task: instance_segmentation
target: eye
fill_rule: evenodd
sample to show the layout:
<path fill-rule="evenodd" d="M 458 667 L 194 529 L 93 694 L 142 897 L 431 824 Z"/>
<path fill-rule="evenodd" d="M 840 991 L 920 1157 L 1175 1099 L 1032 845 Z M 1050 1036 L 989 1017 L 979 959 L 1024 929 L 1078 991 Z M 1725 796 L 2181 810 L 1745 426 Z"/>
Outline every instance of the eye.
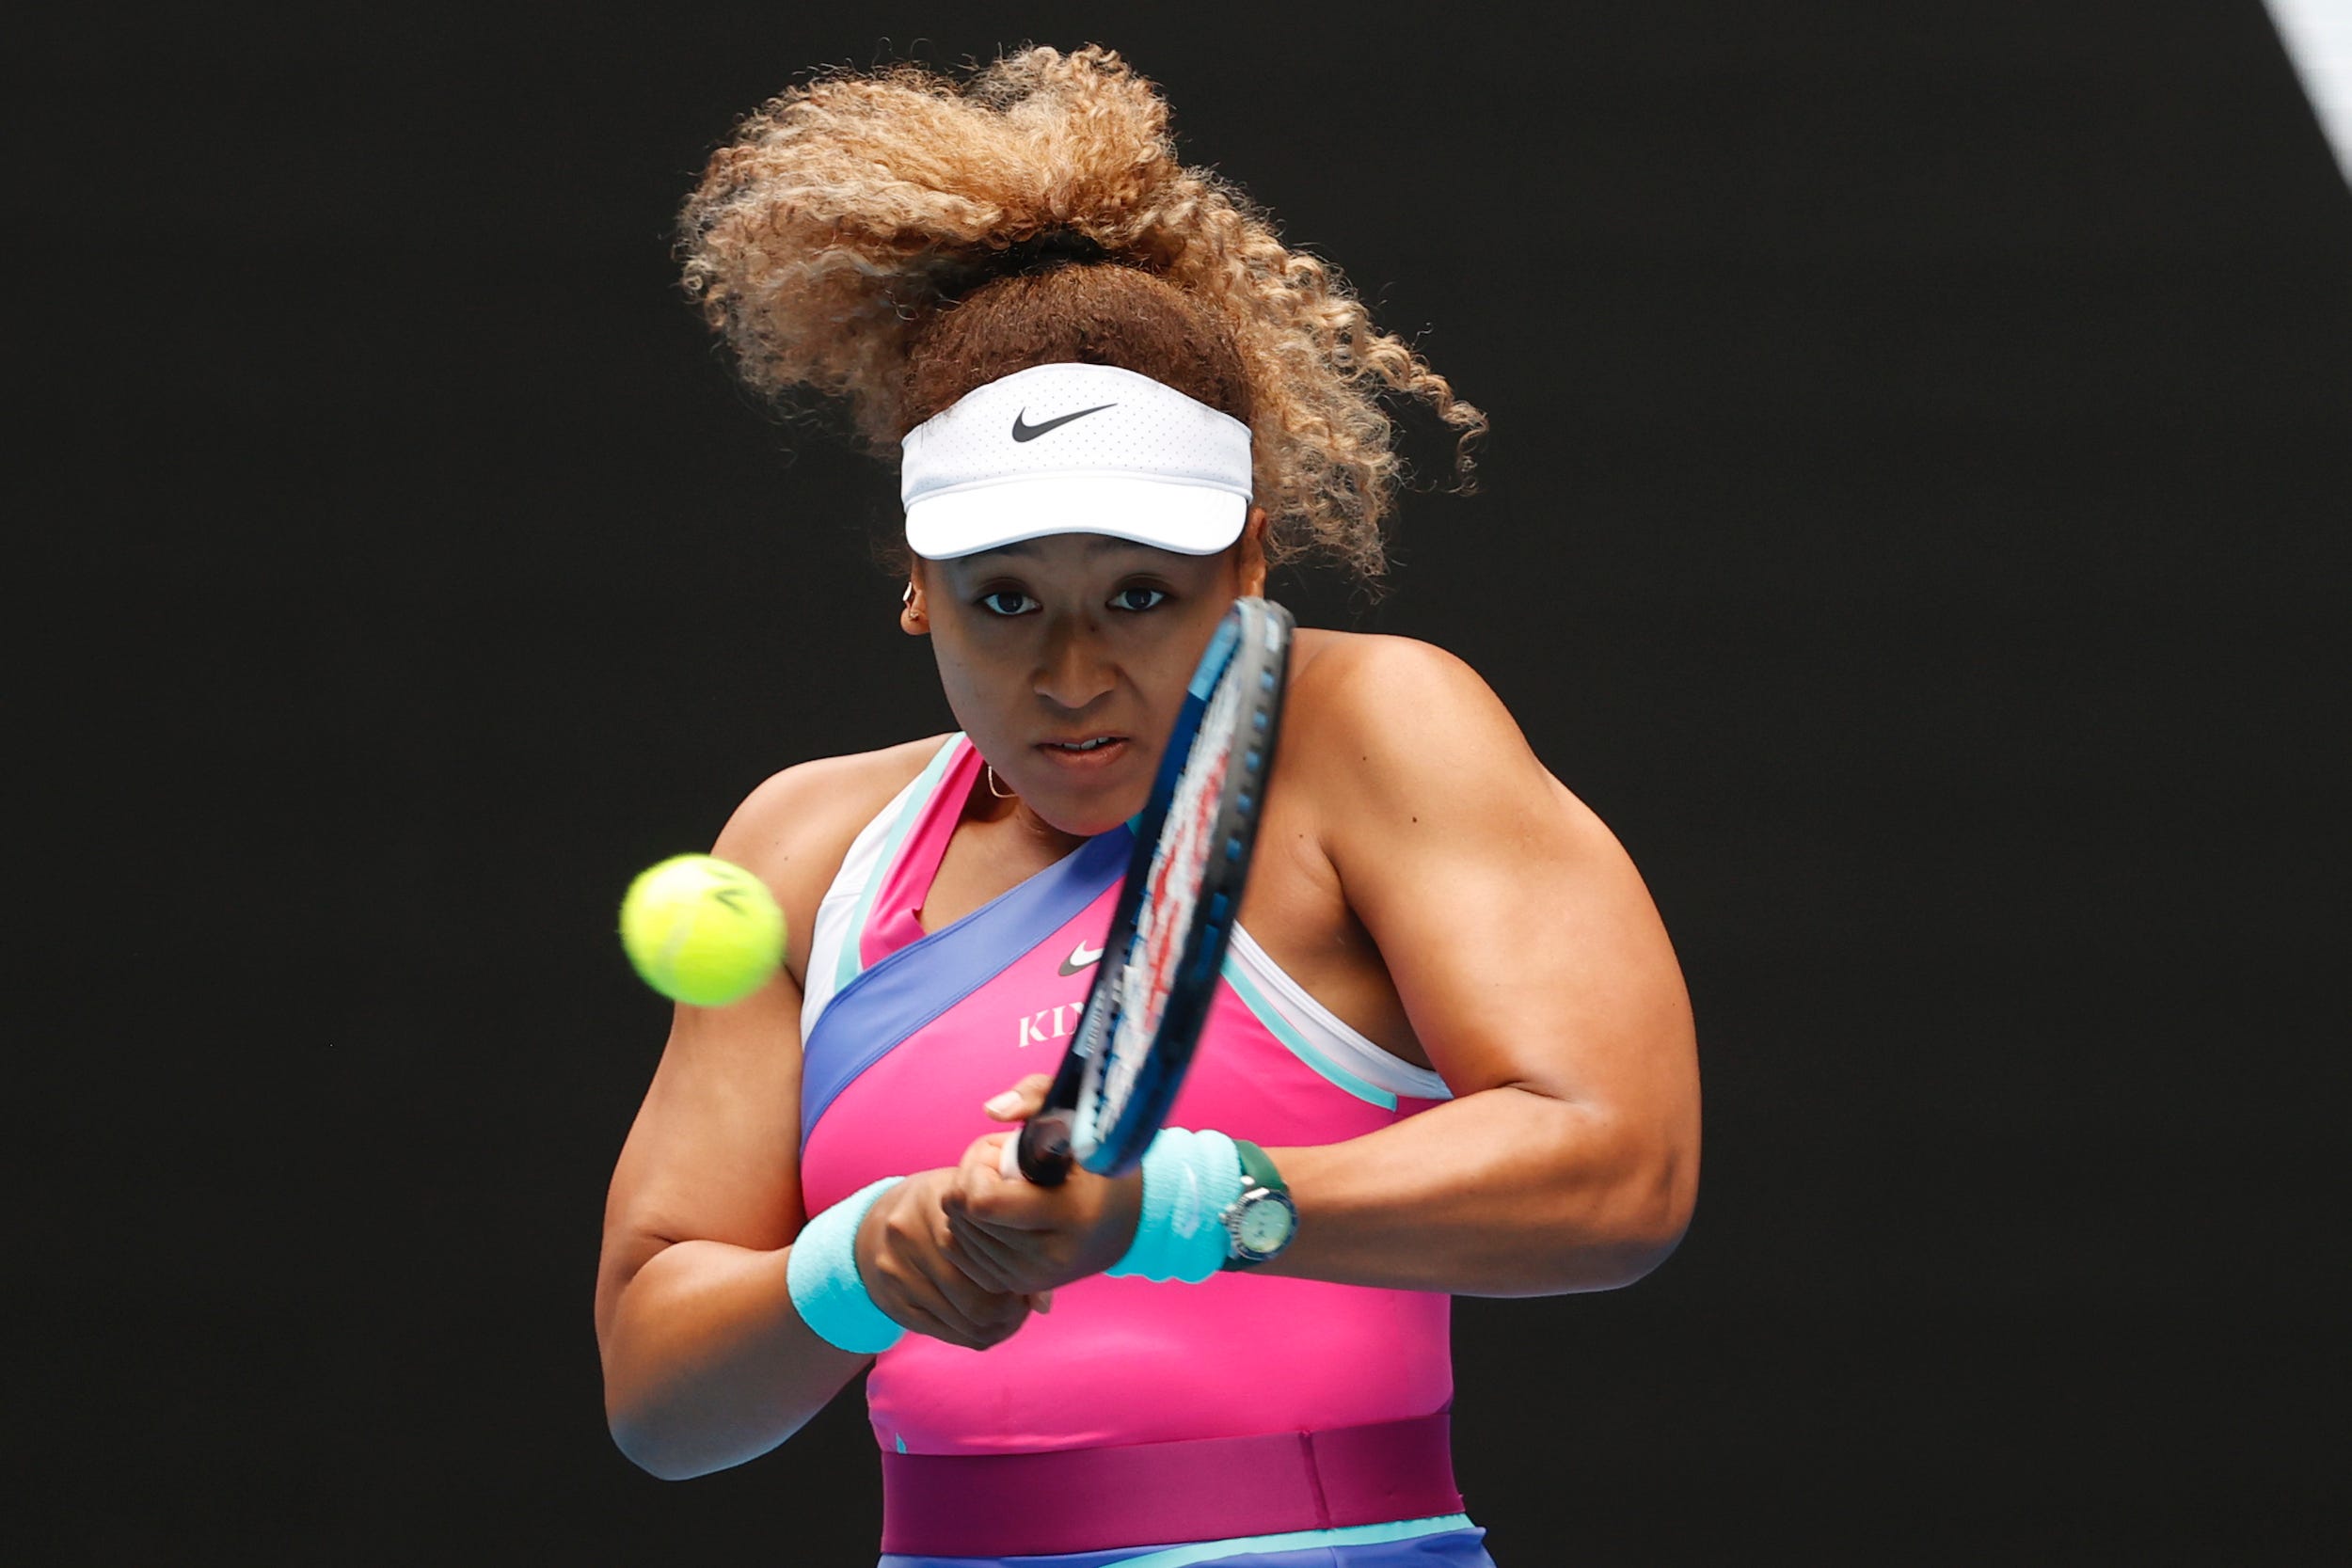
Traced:
<path fill-rule="evenodd" d="M 1026 613 L 1037 607 L 1037 601 L 1019 590 L 994 590 L 980 596 L 976 602 L 993 615 L 1009 618 Z"/>
<path fill-rule="evenodd" d="M 1119 590 L 1112 596 L 1110 603 L 1113 608 L 1126 611 L 1140 612 L 1154 609 L 1168 598 L 1168 593 L 1162 590 L 1140 586 L 1129 586 Z"/>

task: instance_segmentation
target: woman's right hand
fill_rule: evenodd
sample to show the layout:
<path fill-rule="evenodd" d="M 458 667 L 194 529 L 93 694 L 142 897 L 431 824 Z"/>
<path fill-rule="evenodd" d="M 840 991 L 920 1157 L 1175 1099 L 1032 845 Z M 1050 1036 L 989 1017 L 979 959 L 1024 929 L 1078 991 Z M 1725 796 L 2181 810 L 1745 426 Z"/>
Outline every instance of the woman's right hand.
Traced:
<path fill-rule="evenodd" d="M 860 1227 L 855 1244 L 856 1263 L 875 1306 L 904 1327 L 974 1351 L 985 1350 L 1011 1337 L 1033 1309 L 1030 1296 L 993 1291 L 974 1284 L 951 1258 L 952 1239 L 942 1199 L 955 1187 L 958 1171 L 949 1167 L 914 1174 L 889 1189 L 874 1203 Z"/>

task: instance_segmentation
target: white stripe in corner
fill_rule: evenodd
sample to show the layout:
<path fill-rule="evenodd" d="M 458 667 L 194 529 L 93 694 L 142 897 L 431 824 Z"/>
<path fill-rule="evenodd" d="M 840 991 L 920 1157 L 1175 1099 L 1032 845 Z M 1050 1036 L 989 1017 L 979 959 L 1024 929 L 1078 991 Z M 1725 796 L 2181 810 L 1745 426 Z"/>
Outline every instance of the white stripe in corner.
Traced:
<path fill-rule="evenodd" d="M 1452 1092 L 1438 1073 L 1405 1061 L 1370 1041 L 1333 1014 L 1275 963 L 1246 929 L 1235 924 L 1227 960 L 1229 971 L 1237 969 L 1248 985 L 1235 987 L 1255 1011 L 1269 1006 L 1279 1018 L 1262 1020 L 1294 1053 L 1343 1086 L 1364 1098 L 1359 1083 L 1388 1096 L 1439 1101 L 1452 1099 Z"/>

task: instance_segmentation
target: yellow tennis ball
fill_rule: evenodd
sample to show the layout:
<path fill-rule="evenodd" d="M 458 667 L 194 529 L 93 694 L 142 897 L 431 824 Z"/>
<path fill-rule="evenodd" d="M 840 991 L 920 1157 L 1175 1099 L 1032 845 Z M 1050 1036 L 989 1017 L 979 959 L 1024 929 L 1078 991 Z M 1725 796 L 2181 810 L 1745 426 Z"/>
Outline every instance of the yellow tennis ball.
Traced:
<path fill-rule="evenodd" d="M 620 933 L 624 948 L 640 976 L 655 990 L 676 1001 L 706 1007 L 726 1006 L 756 991 L 777 970 L 785 954 L 786 924 L 782 911 L 762 881 L 745 869 L 707 855 L 684 853 L 641 872 L 628 888 L 620 910 Z"/>

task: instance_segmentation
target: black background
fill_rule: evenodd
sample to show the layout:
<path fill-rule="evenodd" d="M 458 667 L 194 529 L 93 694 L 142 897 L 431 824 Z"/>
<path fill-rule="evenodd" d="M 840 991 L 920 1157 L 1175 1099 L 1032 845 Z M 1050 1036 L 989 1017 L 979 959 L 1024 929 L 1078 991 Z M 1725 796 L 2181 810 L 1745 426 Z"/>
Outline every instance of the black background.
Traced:
<path fill-rule="evenodd" d="M 866 543 L 894 517 L 890 472 L 754 404 L 675 288 L 671 216 L 732 119 L 816 66 L 1107 41 L 1166 88 L 1185 154 L 1238 180 L 1494 417 L 1479 496 L 1409 499 L 1393 595 L 1375 606 L 1319 575 L 1280 585 L 1308 622 L 1425 637 L 1469 658 L 1642 865 L 1679 948 L 1699 1016 L 1708 1141 L 1699 1215 L 1678 1256 L 1628 1292 L 1457 1306 L 1458 1463 L 1501 1562 L 2317 1560 L 2341 1467 L 2312 1436 L 2343 1319 L 2341 1213 L 2323 1205 L 2344 1032 L 2330 1001 L 2341 691 L 2323 645 L 2341 614 L 2352 403 L 2352 204 L 2259 5 L 1668 1 L 1577 7 L 1534 29 L 1441 6 L 1390 27 L 1343 8 L 719 6 L 148 12 L 91 6 L 27 41 L 39 83 L 16 100 L 17 346 L 43 416 L 18 429 L 20 809 L 14 1298 L 29 1307 L 10 1423 L 37 1452 L 16 1517 L 37 1561 L 870 1561 L 879 1487 L 854 1394 L 771 1457 L 683 1485 L 637 1473 L 604 1435 L 590 1305 L 603 1189 L 665 1028 L 611 937 L 613 904 L 637 867 L 709 841 L 737 800 L 778 767 L 947 728 L 946 707 Z M 1445 443 L 1413 415 L 1406 450 L 1434 473 Z"/>

